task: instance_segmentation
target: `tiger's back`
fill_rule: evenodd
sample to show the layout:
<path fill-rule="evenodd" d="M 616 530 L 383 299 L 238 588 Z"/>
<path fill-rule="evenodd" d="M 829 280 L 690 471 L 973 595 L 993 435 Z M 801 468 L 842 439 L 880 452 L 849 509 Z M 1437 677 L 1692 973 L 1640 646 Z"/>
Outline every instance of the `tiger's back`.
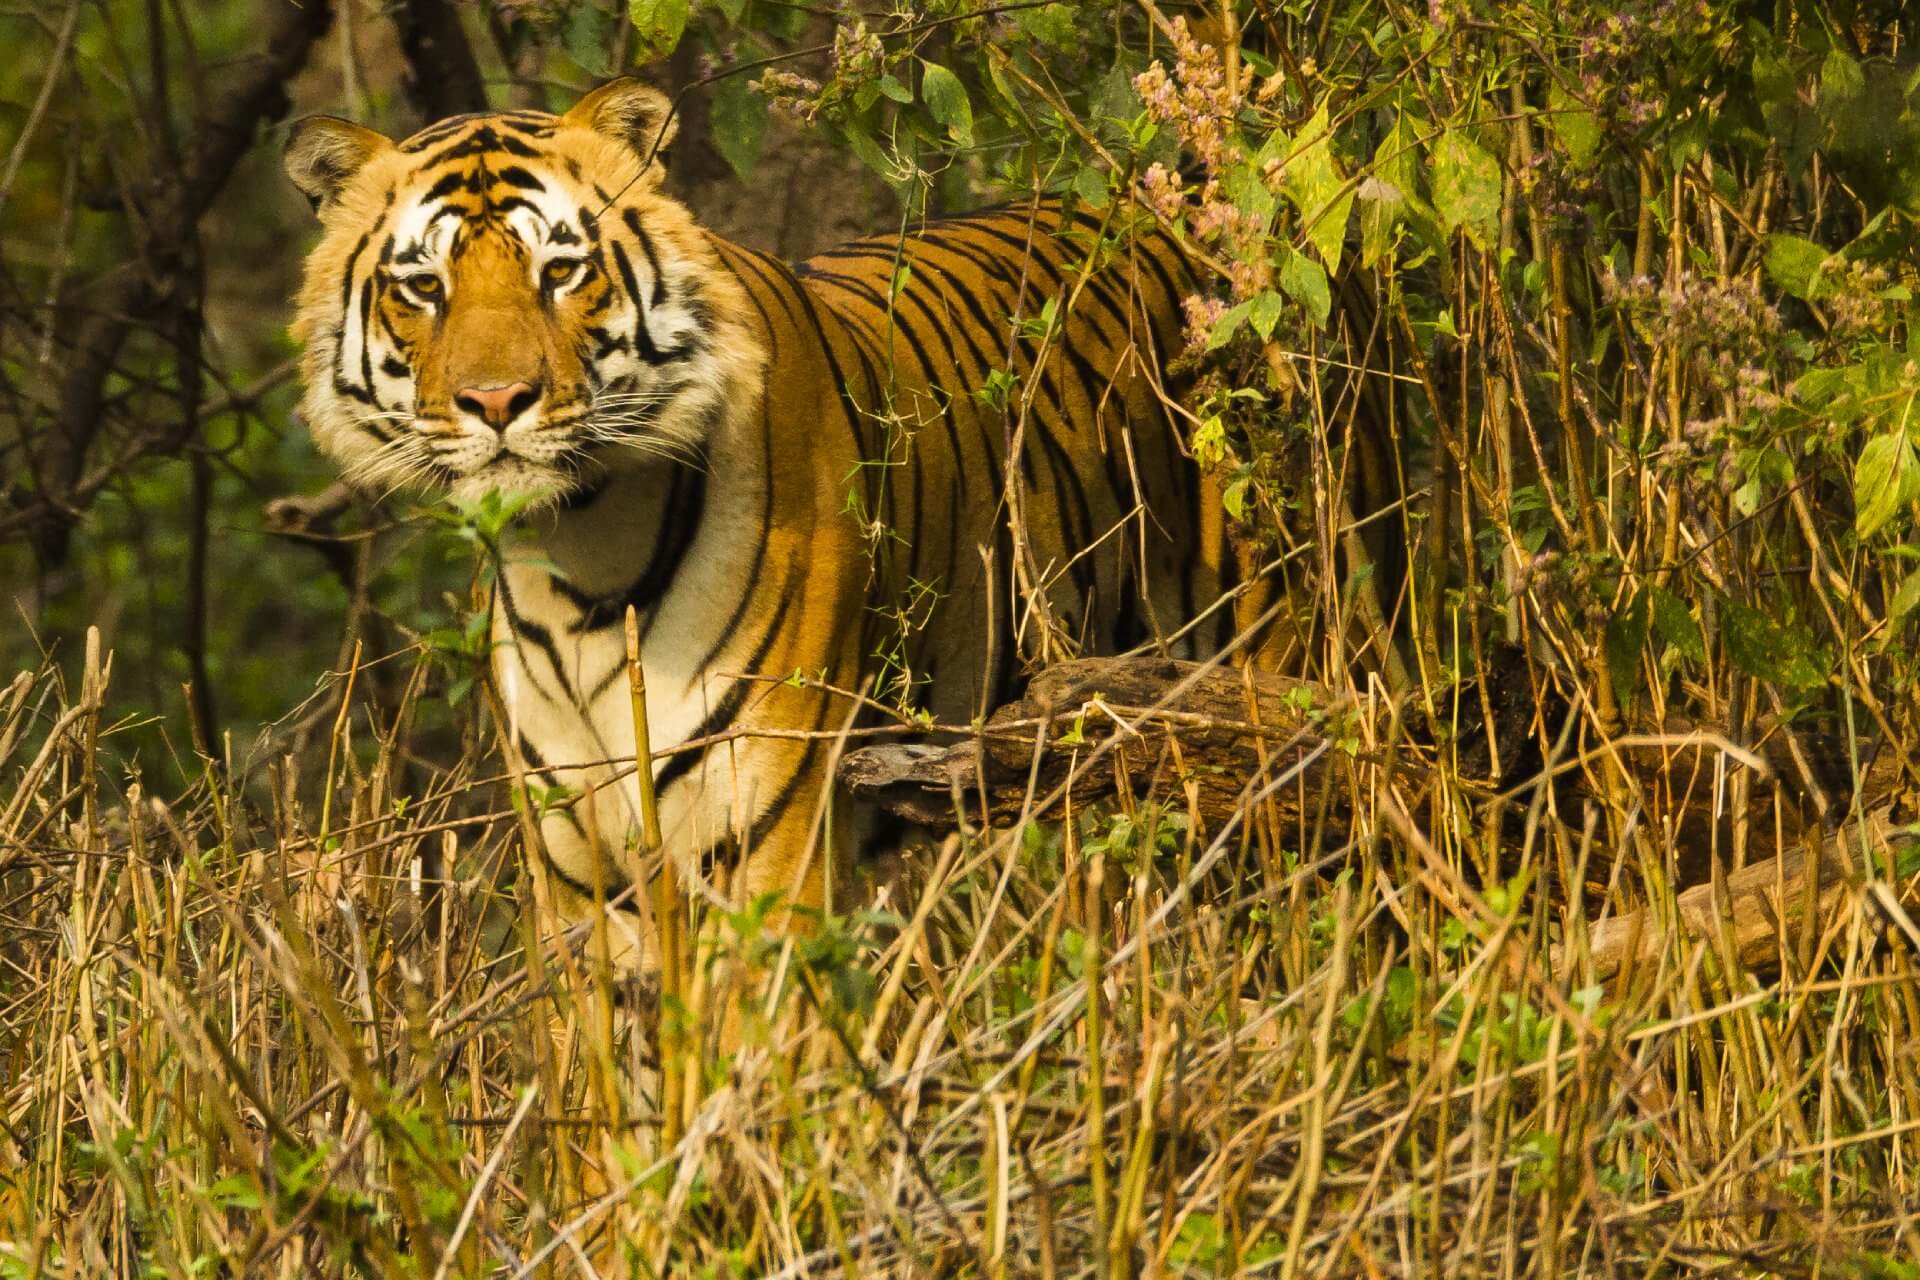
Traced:
<path fill-rule="evenodd" d="M 1232 610 L 1220 610 L 1202 627 L 1181 629 L 1232 583 L 1232 556 L 1218 510 L 1171 422 L 1160 371 L 1181 340 L 1180 299 L 1196 288 L 1176 244 L 1156 231 L 1115 240 L 1099 217 L 1048 201 L 931 221 L 905 234 L 870 237 L 827 251 L 788 271 L 752 251 L 716 241 L 721 257 L 740 278 L 768 337 L 770 386 L 780 389 L 824 376 L 840 390 L 836 425 L 819 428 L 846 442 L 843 507 L 863 531 L 872 565 L 864 676 L 889 698 L 961 723 L 1011 698 L 1031 666 L 1079 653 L 1112 653 L 1161 639 L 1186 656 L 1214 651 L 1232 637 Z M 791 421 L 797 452 L 811 423 Z"/>

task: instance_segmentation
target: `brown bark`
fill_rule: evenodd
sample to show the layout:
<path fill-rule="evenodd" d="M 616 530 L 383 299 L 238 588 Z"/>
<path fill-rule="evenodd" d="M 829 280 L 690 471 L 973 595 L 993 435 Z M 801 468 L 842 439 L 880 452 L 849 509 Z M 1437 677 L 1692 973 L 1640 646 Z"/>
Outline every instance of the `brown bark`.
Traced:
<path fill-rule="evenodd" d="M 195 276 L 185 268 L 191 259 L 197 226 L 264 124 L 280 120 L 290 108 L 286 84 L 303 66 L 314 43 L 330 26 L 334 10 L 326 0 L 266 0 L 269 32 L 261 52 L 244 61 L 229 90 L 193 128 L 176 173 L 155 175 L 163 181 L 155 198 L 144 210 L 146 230 L 139 267 L 126 271 L 79 326 L 73 341 L 73 359 L 60 384 L 57 429 L 38 470 L 40 505 L 22 513 L 36 524 L 36 543 L 45 562 L 56 565 L 65 558 L 68 535 L 90 499 L 118 472 L 119 466 L 87 468 L 104 416 L 104 388 L 122 347 L 135 325 L 179 307 Z M 163 434 L 147 444 L 130 446 L 134 455 L 165 443 Z"/>
<path fill-rule="evenodd" d="M 391 11 L 407 67 L 407 96 L 427 124 L 449 116 L 486 111 L 489 105 L 481 73 L 455 5 L 447 0 L 405 0 Z"/>
<path fill-rule="evenodd" d="M 1134 794 L 1192 791 L 1195 808 L 1208 823 L 1223 818 L 1237 806 L 1249 778 L 1299 766 L 1297 784 L 1276 800 L 1287 813 L 1302 793 L 1315 797 L 1356 758 L 1324 749 L 1326 720 L 1346 713 L 1324 688 L 1311 682 L 1262 673 L 1151 658 L 1075 660 L 1036 675 L 1024 698 L 995 712 L 979 737 L 951 745 L 887 744 L 848 753 L 839 776 L 854 794 L 912 822 L 938 827 L 954 826 L 958 798 L 969 820 L 1011 821 L 1071 780 L 1076 805 L 1113 795 L 1121 781 Z M 1417 762 L 1403 761 L 1395 772 L 1403 780 L 1422 771 Z M 1335 815 L 1343 810 L 1340 796 L 1331 795 Z"/>
<path fill-rule="evenodd" d="M 1247 780 L 1296 767 L 1297 781 L 1273 797 L 1282 820 L 1323 811 L 1335 828 L 1344 825 L 1352 792 L 1390 776 L 1406 795 L 1420 792 L 1429 773 L 1432 743 L 1417 722 L 1396 755 L 1335 750 L 1331 739 L 1386 741 L 1386 716 L 1366 727 L 1325 688 L 1297 679 L 1155 659 L 1089 659 L 1062 664 L 1037 675 L 1024 698 L 994 713 L 978 736 L 947 745 L 896 742 L 848 753 L 839 776 L 854 794 L 914 823 L 950 829 L 962 812 L 973 823 L 1060 816 L 1057 802 L 1069 782 L 1076 808 L 1126 791 L 1191 800 L 1197 821 L 1215 827 L 1244 804 Z M 1860 802 L 1868 817 L 1828 834 L 1812 819 L 1787 757 L 1809 745 L 1776 733 L 1757 751 L 1744 750 L 1703 726 L 1671 726 L 1666 734 L 1618 740 L 1560 761 L 1551 777 L 1565 808 L 1598 793 L 1602 757 L 1616 758 L 1636 784 L 1647 824 L 1671 842 L 1680 874 L 1698 881 L 1678 894 L 1674 920 L 1650 908 L 1601 921 L 1559 954 L 1562 967 L 1588 956 L 1598 979 L 1652 963 L 1679 940 L 1724 941 L 1723 954 L 1737 964 L 1764 969 L 1786 951 L 1804 952 L 1868 883 L 1860 849 L 1874 851 L 1873 875 L 1884 881 L 1886 851 L 1912 838 L 1896 828 L 1888 795 L 1895 762 L 1875 759 L 1866 770 Z M 1715 872 L 1732 848 L 1725 776 L 1734 769 L 1752 770 L 1747 866 L 1723 876 Z M 1911 883 L 1887 883 L 1871 890 L 1884 910 L 1916 902 Z M 1849 797 L 1835 790 L 1830 769 L 1824 799 L 1845 812 Z M 1509 794 L 1524 801 L 1532 787 L 1509 780 Z"/>
<path fill-rule="evenodd" d="M 1724 956 L 1745 968 L 1766 969 L 1786 953 L 1808 958 L 1821 937 L 1862 892 L 1868 878 L 1860 863 L 1862 846 L 1872 850 L 1877 878 L 1887 849 L 1914 838 L 1897 832 L 1885 807 L 1823 839 L 1814 838 L 1713 881 L 1689 888 L 1677 895 L 1672 919 L 1651 907 L 1600 922 L 1589 930 L 1585 947 L 1563 944 L 1560 960 L 1563 967 L 1590 956 L 1595 978 L 1604 979 L 1657 964 L 1679 942 L 1719 943 Z M 1916 902 L 1916 884 L 1910 879 L 1889 883 L 1885 889 L 1902 910 Z"/>

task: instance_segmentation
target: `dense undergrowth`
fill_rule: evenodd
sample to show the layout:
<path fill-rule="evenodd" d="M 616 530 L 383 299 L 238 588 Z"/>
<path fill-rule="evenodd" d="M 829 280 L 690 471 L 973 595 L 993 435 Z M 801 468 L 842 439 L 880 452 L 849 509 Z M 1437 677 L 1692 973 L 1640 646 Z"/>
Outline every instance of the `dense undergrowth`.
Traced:
<path fill-rule="evenodd" d="M 1218 294 L 1192 303 L 1192 447 L 1221 473 L 1246 545 L 1304 584 L 1295 663 L 1345 712 L 1325 727 L 1324 795 L 1275 804 L 1302 776 L 1277 753 L 1225 821 L 1193 813 L 1177 780 L 916 852 L 900 877 L 795 940 L 763 935 L 760 904 L 716 903 L 677 997 L 604 972 L 592 938 L 541 937 L 520 849 L 542 796 L 500 771 L 473 632 L 460 616 L 401 619 L 389 654 L 358 647 L 262 751 L 174 732 L 189 782 L 121 748 L 152 728 L 114 699 L 104 656 L 61 651 L 0 698 L 0 1276 L 377 1275 L 1532 1275 L 1919 1276 L 1920 1050 L 1910 897 L 1920 470 L 1912 219 L 1920 210 L 1920 70 L 1903 10 L 1841 4 L 1348 3 L 1178 11 L 1145 4 L 837 13 L 822 57 L 777 61 L 803 34 L 787 6 L 634 4 L 618 22 L 623 45 L 695 44 L 750 73 L 717 82 L 729 162 L 750 168 L 768 100 L 839 138 L 916 209 L 1053 186 L 1101 207 L 1128 200 L 1185 232 L 1218 270 Z M 1849 866 L 1822 910 L 1762 923 L 1764 955 L 1676 920 L 1675 896 L 1800 841 L 1840 849 Z M 1528 745 L 1486 756 L 1407 738 L 1406 722 L 1467 720 L 1504 683 Z M 1664 943 L 1624 972 L 1593 954 L 1594 932 L 1635 911 Z M 1676 803 L 1618 756 L 1709 743 Z M 521 16 L 575 49 L 616 20 L 589 0 Z M 1370 370 L 1372 439 L 1353 428 L 1352 368 Z M 1577 795 L 1534 779 L 1541 765 L 1586 779 Z"/>

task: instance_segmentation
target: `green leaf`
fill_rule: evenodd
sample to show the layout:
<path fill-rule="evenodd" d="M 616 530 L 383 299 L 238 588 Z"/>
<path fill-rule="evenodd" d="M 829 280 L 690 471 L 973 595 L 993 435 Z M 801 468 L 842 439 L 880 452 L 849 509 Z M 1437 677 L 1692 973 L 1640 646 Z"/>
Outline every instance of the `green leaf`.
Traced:
<path fill-rule="evenodd" d="M 1108 175 L 1102 170 L 1091 166 L 1081 168 L 1075 176 L 1072 185 L 1073 191 L 1093 209 L 1106 209 L 1109 197 Z"/>
<path fill-rule="evenodd" d="M 581 4 L 572 10 L 562 31 L 560 43 L 565 52 L 574 62 L 593 75 L 604 77 L 614 72 L 611 57 L 616 35 L 616 22 L 613 14 L 593 4 Z"/>
<path fill-rule="evenodd" d="M 1230 308 L 1215 321 L 1210 333 L 1207 350 L 1216 350 L 1231 341 L 1235 334 L 1248 317 L 1251 307 L 1251 302 L 1242 302 Z"/>
<path fill-rule="evenodd" d="M 1759 609 L 1724 597 L 1721 602 L 1721 623 L 1728 656 L 1735 667 L 1752 676 L 1795 692 L 1804 692 L 1821 687 L 1826 681 L 1824 660 L 1805 628 L 1782 626 Z"/>
<path fill-rule="evenodd" d="M 1274 129 L 1258 153 L 1227 168 L 1222 176 L 1222 187 L 1227 199 L 1235 209 L 1263 227 L 1270 224 L 1280 202 L 1279 198 L 1269 186 L 1265 173 L 1266 164 L 1286 155 L 1289 142 L 1283 130 Z"/>
<path fill-rule="evenodd" d="M 891 100 L 903 104 L 910 104 L 913 100 L 913 92 L 891 73 L 885 73 L 878 79 L 877 86 L 880 93 Z"/>
<path fill-rule="evenodd" d="M 1665 588 L 1653 587 L 1651 593 L 1653 629 L 1661 641 L 1681 653 L 1684 657 L 1697 662 L 1704 661 L 1705 653 L 1703 634 L 1699 624 L 1686 604 L 1681 598 Z"/>
<path fill-rule="evenodd" d="M 1288 247 L 1278 275 L 1278 283 L 1285 293 L 1303 306 L 1317 327 L 1324 327 L 1330 314 L 1331 300 L 1328 277 L 1321 265 L 1305 255 Z"/>
<path fill-rule="evenodd" d="M 1435 208 L 1447 229 L 1464 229 L 1477 248 L 1487 249 L 1497 240 L 1502 191 L 1502 177 L 1498 161 L 1459 130 L 1448 130 L 1436 145 L 1433 158 L 1432 181 Z"/>
<path fill-rule="evenodd" d="M 1851 105 L 1864 94 L 1866 86 L 1864 74 L 1859 63 L 1836 42 L 1830 50 L 1823 62 L 1820 73 L 1819 104 L 1823 114 L 1831 115 L 1837 110 Z"/>
<path fill-rule="evenodd" d="M 749 87 L 749 78 L 742 75 L 725 78 L 714 98 L 710 121 L 713 144 L 738 177 L 744 179 L 750 176 L 759 159 L 769 121 L 769 111 L 767 101 Z"/>
<path fill-rule="evenodd" d="M 673 52 L 685 31 L 689 15 L 690 0 L 629 0 L 629 13 L 637 43 L 633 56 L 636 62 L 643 63 L 664 57 Z"/>
<path fill-rule="evenodd" d="M 1856 510 L 1855 526 L 1858 537 L 1868 538 L 1886 526 L 1907 502 L 1920 495 L 1920 461 L 1904 432 L 1896 430 L 1870 439 L 1860 454 L 1855 466 L 1853 479 Z"/>
<path fill-rule="evenodd" d="M 1628 602 L 1609 619 L 1604 632 L 1605 654 L 1616 697 L 1622 705 L 1630 705 L 1639 690 L 1641 669 L 1640 656 L 1648 633 L 1649 611 L 1649 592 L 1643 590 L 1635 592 Z"/>
<path fill-rule="evenodd" d="M 1797 376 L 1792 383 L 1793 398 L 1802 405 L 1812 409 L 1820 408 L 1847 389 L 1848 369 L 1828 367 L 1811 369 Z"/>
<path fill-rule="evenodd" d="M 1370 178 L 1360 187 L 1363 265 L 1372 266 L 1393 249 L 1396 229 L 1410 222 L 1430 240 L 1435 218 L 1432 211 L 1420 197 L 1420 124 L 1405 114 L 1399 114 L 1374 154 Z"/>
<path fill-rule="evenodd" d="M 1246 497 L 1251 481 L 1249 476 L 1241 475 L 1228 484 L 1222 493 L 1222 506 L 1235 521 L 1244 520 L 1246 515 Z"/>
<path fill-rule="evenodd" d="M 969 99 L 965 87 L 954 73 L 943 66 L 923 59 L 922 95 L 935 121 L 945 126 L 954 141 L 964 146 L 972 143 L 973 118 Z"/>
<path fill-rule="evenodd" d="M 1356 193 L 1361 203 L 1362 267 L 1372 268 L 1393 249 L 1393 236 L 1406 206 L 1406 198 L 1399 188 L 1382 178 L 1375 176 L 1363 180 Z"/>
<path fill-rule="evenodd" d="M 1402 112 L 1396 115 L 1393 126 L 1387 131 L 1373 157 L 1372 168 L 1374 175 L 1391 184 L 1409 199 L 1416 198 L 1421 174 L 1420 162 L 1421 158 L 1420 136 L 1424 123 Z"/>
<path fill-rule="evenodd" d="M 1263 340 L 1269 339 L 1284 309 L 1284 298 L 1272 290 L 1264 290 L 1249 301 L 1248 317 L 1254 328 Z"/>
<path fill-rule="evenodd" d="M 1556 78 L 1550 82 L 1546 120 L 1554 135 L 1577 166 L 1584 167 L 1593 159 L 1601 140 L 1601 131 L 1594 114 L 1561 87 Z"/>
<path fill-rule="evenodd" d="M 897 189 L 899 182 L 897 167 L 894 162 L 880 146 L 864 123 L 859 118 L 847 120 L 842 126 L 843 136 L 849 148 L 860 161 L 889 184 Z"/>
<path fill-rule="evenodd" d="M 250 1175 L 235 1173 L 222 1178 L 206 1189 L 205 1195 L 219 1208 L 232 1210 L 257 1211 L 263 1207 L 257 1183 Z"/>
<path fill-rule="evenodd" d="M 1887 620 L 1889 624 L 1897 624 L 1920 603 L 1920 569 L 1916 569 L 1906 577 L 1894 594 L 1887 611 Z"/>
<path fill-rule="evenodd" d="M 1826 248 L 1803 238 L 1783 233 L 1777 233 L 1767 238 L 1764 262 L 1766 273 L 1778 286 L 1793 296 L 1805 300 L 1815 300 L 1825 292 L 1821 268 L 1830 255 Z"/>
<path fill-rule="evenodd" d="M 1297 136 L 1304 141 L 1304 147 L 1293 154 L 1285 166 L 1283 188 L 1301 214 L 1304 234 L 1330 272 L 1338 269 L 1348 216 L 1353 202 L 1353 191 L 1348 189 L 1333 152 L 1327 109 L 1323 103 Z"/>

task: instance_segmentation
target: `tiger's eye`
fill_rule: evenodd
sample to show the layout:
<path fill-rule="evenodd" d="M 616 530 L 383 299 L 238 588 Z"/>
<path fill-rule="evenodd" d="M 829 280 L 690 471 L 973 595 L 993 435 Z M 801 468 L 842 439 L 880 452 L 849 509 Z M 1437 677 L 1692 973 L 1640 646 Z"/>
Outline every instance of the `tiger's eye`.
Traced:
<path fill-rule="evenodd" d="M 436 276 L 425 273 L 406 278 L 403 282 L 414 294 L 421 298 L 430 299 L 440 297 L 442 290 L 442 281 Z"/>
<path fill-rule="evenodd" d="M 546 287 L 556 289 L 564 286 L 572 281 L 580 271 L 580 262 L 574 259 L 556 259 L 547 263 L 542 270 L 542 279 Z"/>

